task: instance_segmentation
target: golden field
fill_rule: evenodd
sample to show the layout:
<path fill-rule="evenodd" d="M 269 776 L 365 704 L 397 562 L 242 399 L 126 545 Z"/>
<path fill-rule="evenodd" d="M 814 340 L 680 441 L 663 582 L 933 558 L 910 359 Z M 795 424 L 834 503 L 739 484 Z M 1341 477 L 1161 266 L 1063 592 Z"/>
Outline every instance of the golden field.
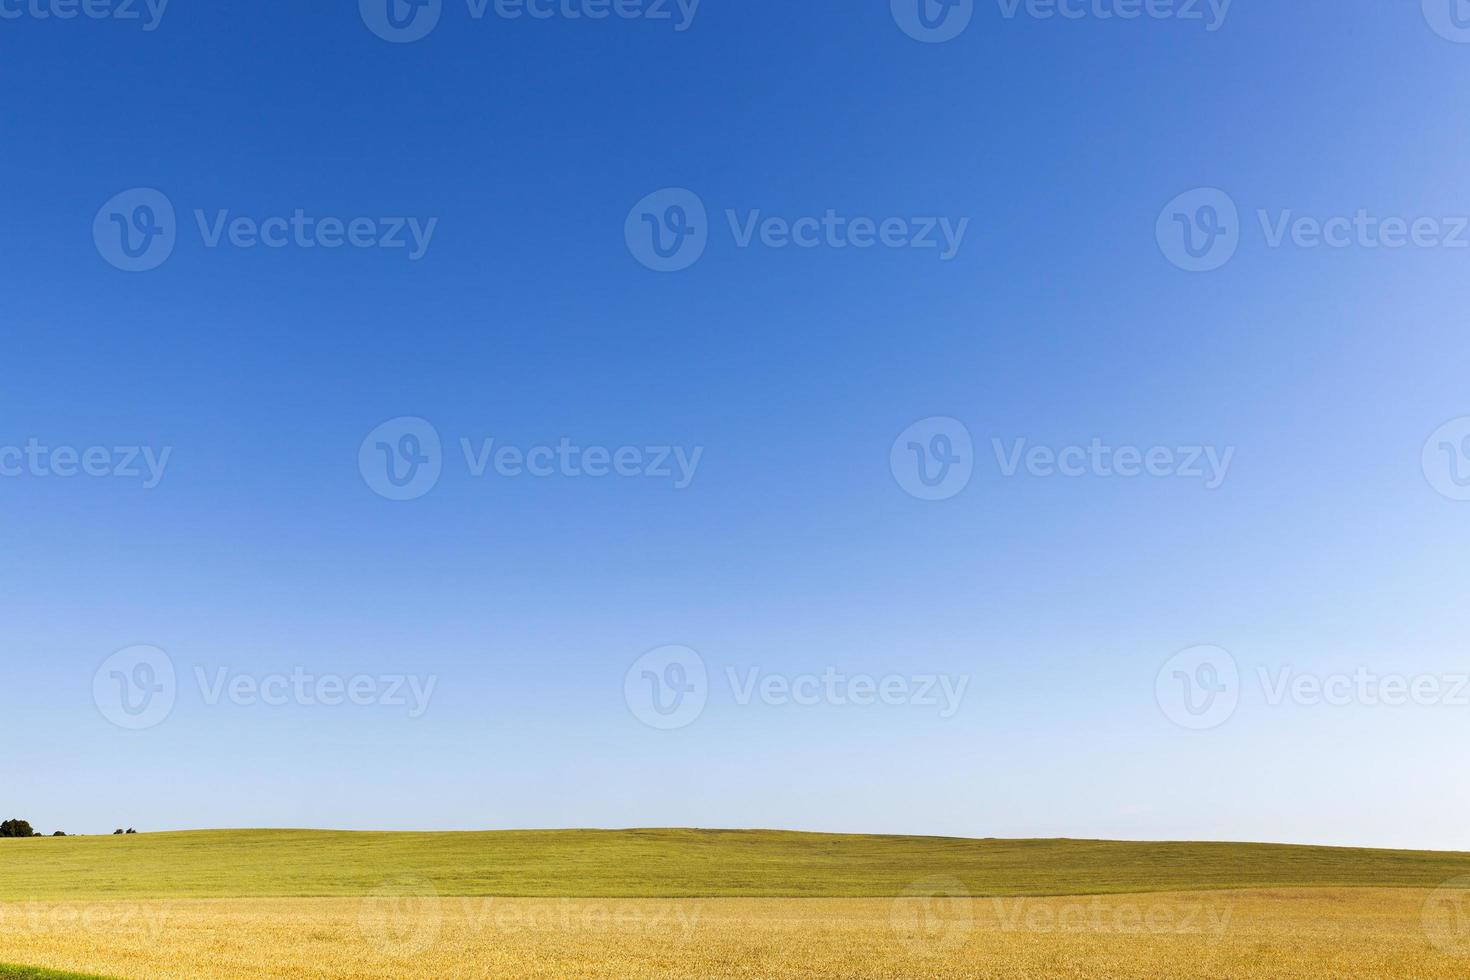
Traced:
<path fill-rule="evenodd" d="M 1050 898 L 951 898 L 954 883 L 939 877 L 915 883 L 904 898 L 520 899 L 439 897 L 426 882 L 409 879 L 387 884 L 366 897 L 5 901 L 0 904 L 0 961 L 141 980 L 312 978 L 316 980 L 400 980 L 404 978 L 695 978 L 1066 978 L 1110 980 L 1390 977 L 1455 980 L 1470 976 L 1470 921 L 1466 891 L 1419 888 L 1327 888 L 1230 890 Z"/>
<path fill-rule="evenodd" d="M 0 840 L 0 980 L 75 980 L 83 974 L 123 980 L 400 980 L 404 978 L 750 978 L 1072 978 L 1076 980 L 1405 978 L 1432 980 L 1470 977 L 1470 854 L 1199 842 L 1017 841 L 672 829 L 411 834 L 301 831 L 215 831 L 104 837 Z"/>

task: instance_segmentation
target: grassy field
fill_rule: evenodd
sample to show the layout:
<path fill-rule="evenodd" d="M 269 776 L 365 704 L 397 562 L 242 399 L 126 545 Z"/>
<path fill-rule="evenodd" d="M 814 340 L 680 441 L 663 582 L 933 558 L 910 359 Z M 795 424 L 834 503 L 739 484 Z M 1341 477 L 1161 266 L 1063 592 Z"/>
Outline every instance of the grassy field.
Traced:
<path fill-rule="evenodd" d="M 1340 980 L 1345 977 L 1462 980 L 1470 973 L 1470 954 L 1434 947 L 1421 928 L 1427 893 L 1419 889 L 1308 889 L 969 900 L 912 906 L 890 899 L 467 899 L 382 906 L 351 899 L 150 900 L 97 908 L 91 928 L 0 930 L 0 957 L 68 969 L 103 972 L 125 980 L 402 980 L 412 978 L 571 980 L 702 980 L 830 978 L 834 980 L 1279 980 Z M 41 922 L 70 920 L 69 910 L 37 912 Z"/>
<path fill-rule="evenodd" d="M 407 876 L 429 880 L 440 895 L 527 897 L 882 897 L 899 895 L 917 879 L 940 874 L 956 879 L 974 896 L 1034 896 L 1250 888 L 1315 887 L 1431 887 L 1470 872 L 1470 854 L 1218 843 L 1138 843 L 1055 840 L 1017 841 L 807 834 L 754 831 L 634 830 L 417 834 L 286 831 L 226 831 L 0 840 L 0 899 L 365 896 L 386 881 Z"/>
<path fill-rule="evenodd" d="M 1240 844 L 973 840 L 716 831 L 642 830 L 440 834 L 247 831 L 0 840 L 0 961 L 74 973 L 0 966 L 0 980 L 77 980 L 80 974 L 126 980 L 385 980 L 422 976 L 468 978 L 842 978 L 848 980 L 1007 978 L 1254 980 L 1327 980 L 1344 976 L 1454 980 L 1470 976 L 1470 855 Z"/>
<path fill-rule="evenodd" d="M 0 964 L 0 980 L 107 980 L 95 975 L 57 972 L 49 970 Z"/>

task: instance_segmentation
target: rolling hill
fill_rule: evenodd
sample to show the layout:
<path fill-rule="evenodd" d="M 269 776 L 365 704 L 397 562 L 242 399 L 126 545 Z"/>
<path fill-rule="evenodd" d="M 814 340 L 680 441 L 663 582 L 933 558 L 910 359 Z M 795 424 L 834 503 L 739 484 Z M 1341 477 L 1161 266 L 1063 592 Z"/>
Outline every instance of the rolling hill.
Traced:
<path fill-rule="evenodd" d="M 646 829 L 430 833 L 344 832 L 277 830 L 198 831 L 118 836 L 0 840 L 0 899 L 318 897 L 367 895 L 387 881 L 408 877 L 425 880 L 441 895 L 525 897 L 893 897 L 928 875 L 957 879 L 974 896 L 1038 896 L 1293 887 L 1431 887 L 1470 872 L 1470 854 L 1235 843 L 1162 843 L 1071 840 L 1006 840 L 816 834 L 764 831 Z"/>

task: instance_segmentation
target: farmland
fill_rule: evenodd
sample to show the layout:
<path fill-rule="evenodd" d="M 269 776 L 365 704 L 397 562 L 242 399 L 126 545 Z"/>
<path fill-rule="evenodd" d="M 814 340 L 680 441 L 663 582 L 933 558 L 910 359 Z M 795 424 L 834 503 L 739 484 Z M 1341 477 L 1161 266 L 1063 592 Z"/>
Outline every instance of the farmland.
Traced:
<path fill-rule="evenodd" d="M 1059 840 L 978 840 L 954 838 L 806 834 L 785 832 L 654 829 L 449 833 L 352 833 L 309 831 L 215 831 L 0 841 L 0 899 L 308 897 L 362 896 L 397 876 L 427 878 L 442 895 L 490 895 L 506 897 L 889 897 L 900 894 L 916 880 L 938 874 L 958 879 L 971 895 L 1067 895 L 1234 888 L 1397 886 L 1432 886 L 1470 872 L 1470 854 L 1219 843 L 1150 843 Z"/>
<path fill-rule="evenodd" d="M 128 980 L 287 978 L 373 980 L 407 977 L 674 977 L 1011 978 L 1326 978 L 1344 976 L 1462 978 L 1470 965 L 1470 860 L 1465 855 L 1256 845 L 964 840 L 739 832 L 661 831 L 452 834 L 338 834 L 251 831 L 0 841 L 0 961 Z M 0 969 L 0 980 L 70 980 L 67 976 Z"/>

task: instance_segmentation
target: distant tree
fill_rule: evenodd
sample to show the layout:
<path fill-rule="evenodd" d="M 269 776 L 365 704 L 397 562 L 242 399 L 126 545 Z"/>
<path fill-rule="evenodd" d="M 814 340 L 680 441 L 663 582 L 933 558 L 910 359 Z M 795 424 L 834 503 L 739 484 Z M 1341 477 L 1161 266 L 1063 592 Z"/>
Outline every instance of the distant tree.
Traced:
<path fill-rule="evenodd" d="M 0 822 L 0 838 L 26 838 L 38 836 L 30 824 L 24 820 L 13 819 Z"/>
<path fill-rule="evenodd" d="M 50 836 L 57 837 L 64 837 L 68 835 L 64 832 L 60 831 L 56 831 Z"/>
<path fill-rule="evenodd" d="M 136 834 L 137 832 L 136 830 L 132 828 L 128 828 L 126 832 L 126 834 Z"/>
<path fill-rule="evenodd" d="M 125 830 L 119 828 L 112 833 L 115 835 L 123 835 Z"/>

